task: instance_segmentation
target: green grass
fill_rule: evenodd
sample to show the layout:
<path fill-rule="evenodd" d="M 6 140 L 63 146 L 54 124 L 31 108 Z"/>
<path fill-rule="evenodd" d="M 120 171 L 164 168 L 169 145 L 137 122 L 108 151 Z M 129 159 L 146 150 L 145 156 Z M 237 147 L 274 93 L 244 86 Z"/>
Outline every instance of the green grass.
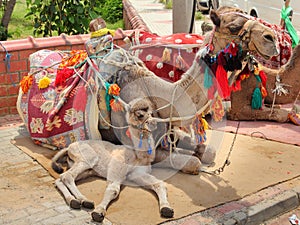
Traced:
<path fill-rule="evenodd" d="M 10 36 L 12 36 L 7 39 L 10 40 L 21 39 L 26 38 L 29 36 L 34 36 L 33 33 L 33 19 L 24 16 L 28 13 L 27 12 L 26 0 L 17 0 L 11 19 L 8 27 L 8 31 Z M 107 27 L 110 29 L 124 28 L 124 24 L 123 20 L 121 20 L 116 23 L 112 24 L 107 23 Z M 37 37 L 41 37 L 43 36 L 39 36 Z"/>

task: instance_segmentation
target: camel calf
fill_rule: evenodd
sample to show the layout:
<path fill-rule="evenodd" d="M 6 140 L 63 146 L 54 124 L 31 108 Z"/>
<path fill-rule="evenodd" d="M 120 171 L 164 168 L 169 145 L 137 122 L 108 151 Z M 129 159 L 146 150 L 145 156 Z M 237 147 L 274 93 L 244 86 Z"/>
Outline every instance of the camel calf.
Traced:
<path fill-rule="evenodd" d="M 145 99 L 138 99 L 133 101 L 129 104 L 130 108 L 126 116 L 127 121 L 129 125 L 128 132 L 131 138 L 133 147 L 113 144 L 109 142 L 96 140 L 90 140 L 72 143 L 69 147 L 62 150 L 56 154 L 52 160 L 52 168 L 59 173 L 63 172 L 61 165 L 57 162 L 62 158 L 67 158 L 67 163 L 70 168 L 59 177 L 55 182 L 57 188 L 61 191 L 71 208 L 76 208 L 84 207 L 94 209 L 94 203 L 81 194 L 76 186 L 75 181 L 92 175 L 96 175 L 107 179 L 107 185 L 102 202 L 97 206 L 92 213 L 92 219 L 98 222 L 102 222 L 105 216 L 109 203 L 119 195 L 121 184 L 127 179 L 152 190 L 157 194 L 159 202 L 160 213 L 162 217 L 171 218 L 174 213 L 167 199 L 167 190 L 163 181 L 159 180 L 150 174 L 151 170 L 151 163 L 155 157 L 155 145 L 153 137 L 150 130 L 151 125 L 155 125 L 152 119 L 152 107 L 150 102 Z"/>

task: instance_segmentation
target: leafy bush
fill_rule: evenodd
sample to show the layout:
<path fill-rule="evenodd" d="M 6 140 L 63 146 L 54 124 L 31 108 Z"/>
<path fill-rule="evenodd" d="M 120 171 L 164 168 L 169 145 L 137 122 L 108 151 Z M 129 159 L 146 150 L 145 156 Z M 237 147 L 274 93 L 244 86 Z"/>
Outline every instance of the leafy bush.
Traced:
<path fill-rule="evenodd" d="M 6 29 L 4 29 L 6 28 L 1 25 L 0 26 L 0 41 L 6 41 L 8 37 L 8 33 Z"/>
<path fill-rule="evenodd" d="M 53 36 L 54 32 L 59 34 L 64 33 L 71 35 L 87 33 L 88 31 L 90 21 L 100 16 L 108 22 L 113 23 L 117 22 L 123 15 L 122 8 L 122 0 L 95 0 L 93 1 L 85 0 L 26 0 L 27 5 L 29 12 L 26 17 L 32 16 L 34 21 L 34 35 Z"/>

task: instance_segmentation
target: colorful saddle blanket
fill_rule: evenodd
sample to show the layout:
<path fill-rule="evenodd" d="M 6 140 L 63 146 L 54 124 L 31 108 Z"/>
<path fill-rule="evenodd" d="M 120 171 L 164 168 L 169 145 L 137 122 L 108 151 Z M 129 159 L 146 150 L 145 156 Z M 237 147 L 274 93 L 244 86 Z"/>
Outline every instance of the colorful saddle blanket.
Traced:
<path fill-rule="evenodd" d="M 74 74 L 74 70 L 67 70 L 68 64 L 80 63 L 86 56 L 85 51 L 80 51 L 69 54 L 56 51 L 44 50 L 40 50 L 30 56 L 30 73 L 21 80 L 22 93 L 19 113 L 29 132 L 31 137 L 35 143 L 55 148 L 63 148 L 67 146 L 71 143 L 78 140 L 97 139 L 101 138 L 98 128 L 98 113 L 97 92 L 98 88 L 93 76 L 93 72 L 89 71 L 85 64 L 77 69 L 77 74 Z"/>

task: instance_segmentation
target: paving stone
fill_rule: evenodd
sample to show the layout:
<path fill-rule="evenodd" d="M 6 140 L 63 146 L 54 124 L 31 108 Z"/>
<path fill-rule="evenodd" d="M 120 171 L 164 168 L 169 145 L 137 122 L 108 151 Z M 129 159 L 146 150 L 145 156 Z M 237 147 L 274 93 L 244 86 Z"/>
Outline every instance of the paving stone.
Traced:
<path fill-rule="evenodd" d="M 247 224 L 252 225 L 256 225 L 279 214 L 290 210 L 296 208 L 299 204 L 298 197 L 295 191 L 287 191 L 283 193 L 276 196 L 272 199 L 268 199 L 261 203 L 250 207 L 248 213 L 248 217 Z"/>

